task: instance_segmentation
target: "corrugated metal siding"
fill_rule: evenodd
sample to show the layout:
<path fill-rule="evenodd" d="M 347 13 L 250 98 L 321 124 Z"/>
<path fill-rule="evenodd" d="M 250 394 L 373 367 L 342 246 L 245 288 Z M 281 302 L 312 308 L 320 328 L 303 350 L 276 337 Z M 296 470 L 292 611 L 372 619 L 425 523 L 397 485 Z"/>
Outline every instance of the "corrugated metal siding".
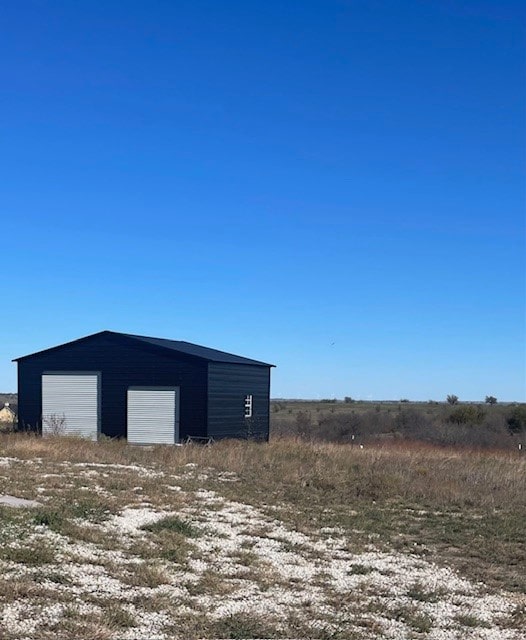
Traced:
<path fill-rule="evenodd" d="M 180 387 L 180 437 L 182 441 L 187 435 L 206 436 L 207 402 L 207 363 L 188 358 L 175 358 L 169 353 L 165 355 L 152 346 L 152 352 L 119 343 L 111 337 L 96 335 L 92 339 L 68 345 L 50 352 L 31 356 L 18 363 L 19 419 L 19 429 L 40 429 L 42 413 L 41 397 L 41 376 L 44 371 L 101 371 L 101 433 L 111 437 L 125 437 L 127 420 L 127 388 L 133 386 Z"/>
<path fill-rule="evenodd" d="M 99 401 L 98 397 L 99 379 L 98 374 L 44 374 L 42 378 L 42 429 L 43 435 L 74 435 L 96 440 L 98 436 L 99 410 Z"/>
<path fill-rule="evenodd" d="M 129 388 L 128 393 L 128 442 L 136 444 L 173 444 L 178 441 L 178 413 L 177 409 L 178 399 L 178 391 L 174 389 L 159 389 L 147 388 L 137 389 Z"/>
<path fill-rule="evenodd" d="M 230 437 L 255 438 L 268 440 L 269 426 L 270 368 L 265 366 L 239 365 L 220 363 L 209 363 L 208 382 L 208 436 L 217 439 Z M 244 413 L 245 396 L 249 394 L 253 396 L 252 418 L 245 420 Z"/>

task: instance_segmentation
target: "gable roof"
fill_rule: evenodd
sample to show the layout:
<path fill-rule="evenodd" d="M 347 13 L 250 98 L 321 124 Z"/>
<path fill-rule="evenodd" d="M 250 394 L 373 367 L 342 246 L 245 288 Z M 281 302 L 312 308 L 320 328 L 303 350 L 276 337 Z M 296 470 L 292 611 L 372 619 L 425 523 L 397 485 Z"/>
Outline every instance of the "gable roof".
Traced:
<path fill-rule="evenodd" d="M 237 364 L 248 364 L 270 366 L 274 366 L 267 363 L 232 354 L 218 350 L 187 342 L 183 341 L 177 341 L 168 339 L 142 336 L 131 334 L 118 334 L 130 338 L 177 352 L 182 353 L 214 362 L 219 362 Z"/>
<path fill-rule="evenodd" d="M 183 341 L 178 341 L 160 338 L 115 332 L 106 330 L 60 345 L 31 354 L 14 359 L 13 361 L 20 361 L 35 355 L 38 355 L 99 336 L 106 336 L 129 342 L 133 342 L 138 346 L 153 346 L 174 354 L 178 353 L 197 358 L 204 361 L 234 364 L 243 364 L 273 367 L 274 365 L 195 344 Z"/>

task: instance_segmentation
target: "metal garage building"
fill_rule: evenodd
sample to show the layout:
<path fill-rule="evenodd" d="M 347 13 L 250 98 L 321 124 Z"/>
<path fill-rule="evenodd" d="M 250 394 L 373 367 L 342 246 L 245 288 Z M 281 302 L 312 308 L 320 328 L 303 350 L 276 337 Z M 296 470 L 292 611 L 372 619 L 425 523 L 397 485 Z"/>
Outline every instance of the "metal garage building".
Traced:
<path fill-rule="evenodd" d="M 269 430 L 270 364 L 185 342 L 105 331 L 16 359 L 18 366 L 18 428 L 41 431 L 44 435 L 53 433 L 78 435 L 96 440 L 100 434 L 112 437 L 125 437 L 132 443 L 177 443 L 190 437 L 218 439 L 232 437 L 247 437 L 268 440 Z"/>

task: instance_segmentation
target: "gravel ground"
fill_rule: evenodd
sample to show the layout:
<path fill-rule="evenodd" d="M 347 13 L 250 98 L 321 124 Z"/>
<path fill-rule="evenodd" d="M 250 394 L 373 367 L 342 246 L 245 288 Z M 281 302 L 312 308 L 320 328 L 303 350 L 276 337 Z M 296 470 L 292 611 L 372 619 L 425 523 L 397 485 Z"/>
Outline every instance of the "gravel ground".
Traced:
<path fill-rule="evenodd" d="M 110 541 L 111 545 L 83 541 L 53 530 L 49 525 L 14 521 L 3 524 L 0 542 L 9 553 L 0 560 L 0 638 L 23 640 L 75 637 L 68 631 L 75 620 L 99 619 L 108 632 L 94 637 L 110 640 L 161 640 L 188 637 L 180 622 L 206 618 L 209 628 L 218 630 L 223 621 L 255 619 L 267 621 L 272 628 L 272 637 L 287 638 L 291 628 L 302 628 L 308 638 L 428 638 L 434 640 L 525 640 L 526 633 L 514 625 L 514 612 L 525 603 L 517 594 L 488 592 L 484 585 L 471 582 L 450 569 L 438 566 L 419 555 L 380 552 L 372 547 L 364 553 L 352 553 L 352 541 L 341 529 L 325 528 L 311 534 L 295 531 L 264 509 L 224 498 L 219 491 L 207 490 L 207 481 L 214 472 L 189 465 L 179 477 L 135 465 L 63 464 L 63 473 L 42 473 L 36 468 L 34 477 L 51 481 L 82 476 L 91 494 L 108 494 L 107 480 L 123 474 L 135 481 L 129 488 L 139 497 L 102 522 L 77 521 L 78 525 Z M 180 562 L 136 550 L 154 544 L 150 525 L 163 522 L 170 517 L 191 524 L 186 561 Z M 162 506 L 149 500 L 140 483 L 146 480 L 164 483 L 168 498 Z M 17 559 L 17 551 L 52 548 L 52 558 L 43 564 Z M 16 466 L 44 466 L 42 462 L 0 457 L 2 473 Z M 44 482 L 34 490 L 43 504 L 53 499 Z M 157 581 L 132 579 L 145 569 L 157 572 Z M 215 481 L 237 482 L 234 474 L 214 474 Z M 107 620 L 114 605 L 119 609 L 111 626 Z M 199 488 L 184 489 L 187 478 L 192 478 Z M 168 497 L 177 498 L 177 509 Z M 11 596 L 19 588 L 21 597 Z"/>

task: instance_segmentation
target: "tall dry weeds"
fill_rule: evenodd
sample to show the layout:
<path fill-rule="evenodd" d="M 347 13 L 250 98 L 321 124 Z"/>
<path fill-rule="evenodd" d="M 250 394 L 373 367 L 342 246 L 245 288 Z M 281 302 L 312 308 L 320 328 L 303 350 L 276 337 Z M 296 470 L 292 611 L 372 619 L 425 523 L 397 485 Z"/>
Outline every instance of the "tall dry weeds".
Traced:
<path fill-rule="evenodd" d="M 177 469 L 189 463 L 235 473 L 246 483 L 260 484 L 279 494 L 290 488 L 321 492 L 328 503 L 333 499 L 370 499 L 389 500 L 396 499 L 424 501 L 437 507 L 457 505 L 489 509 L 504 507 L 526 509 L 526 456 L 516 452 L 486 451 L 447 448 L 408 442 L 369 446 L 363 449 L 348 445 L 306 442 L 295 438 L 276 439 L 268 444 L 242 441 L 223 441 L 211 446 L 189 445 L 181 447 L 140 447 L 128 445 L 123 441 L 103 441 L 98 443 L 74 438 L 45 438 L 24 434 L 5 434 L 0 437 L 0 454 L 24 459 L 41 458 L 53 461 L 98 462 L 121 464 L 142 464 L 164 469 Z"/>

